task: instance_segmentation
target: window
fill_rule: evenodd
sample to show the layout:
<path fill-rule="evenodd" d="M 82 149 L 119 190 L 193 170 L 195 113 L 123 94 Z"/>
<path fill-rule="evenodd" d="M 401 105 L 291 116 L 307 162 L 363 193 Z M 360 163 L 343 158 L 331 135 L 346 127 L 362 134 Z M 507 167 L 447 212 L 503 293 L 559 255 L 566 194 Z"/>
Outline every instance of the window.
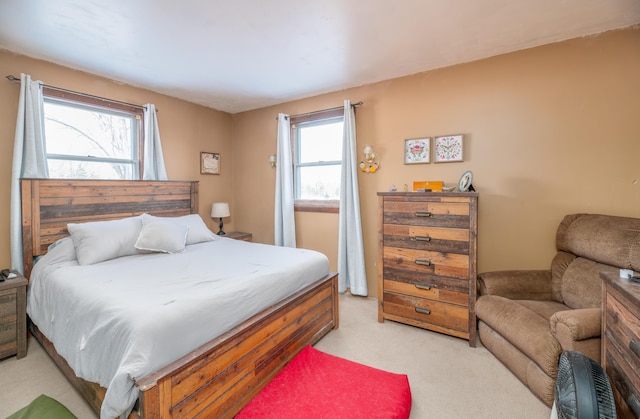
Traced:
<path fill-rule="evenodd" d="M 337 208 L 340 197 L 340 189 L 342 158 L 343 128 L 343 111 L 340 109 L 331 111 L 316 113 L 310 116 L 300 117 L 292 117 L 291 121 L 294 156 L 294 182 L 296 205 L 296 210 L 306 210 L 319 211 L 323 208 Z"/>
<path fill-rule="evenodd" d="M 141 152 L 143 109 L 138 107 L 108 100 L 45 87 L 44 92 L 44 111 L 46 144 L 49 178 L 100 179 L 139 179 L 141 170 L 140 158 Z"/>

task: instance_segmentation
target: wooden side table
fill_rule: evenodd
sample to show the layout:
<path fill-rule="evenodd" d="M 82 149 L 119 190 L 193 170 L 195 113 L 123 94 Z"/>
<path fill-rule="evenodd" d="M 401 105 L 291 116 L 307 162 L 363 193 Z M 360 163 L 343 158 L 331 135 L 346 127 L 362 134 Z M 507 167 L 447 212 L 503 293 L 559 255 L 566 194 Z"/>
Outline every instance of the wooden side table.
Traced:
<path fill-rule="evenodd" d="M 237 231 L 227 233 L 225 237 L 231 238 L 233 239 L 246 241 L 251 242 L 252 240 L 252 233 L 241 232 Z"/>
<path fill-rule="evenodd" d="M 6 280 L 0 283 L 0 359 L 17 354 L 18 359 L 26 356 L 27 350 L 26 307 L 26 292 L 27 280 L 19 274 L 16 278 Z"/>

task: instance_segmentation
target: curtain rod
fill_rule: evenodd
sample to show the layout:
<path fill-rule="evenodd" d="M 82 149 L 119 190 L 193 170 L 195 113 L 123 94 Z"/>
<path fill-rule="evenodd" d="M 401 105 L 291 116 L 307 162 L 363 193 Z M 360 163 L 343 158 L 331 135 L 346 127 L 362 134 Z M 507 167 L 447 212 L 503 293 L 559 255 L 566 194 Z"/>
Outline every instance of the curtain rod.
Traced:
<path fill-rule="evenodd" d="M 286 117 L 293 118 L 303 117 L 310 116 L 316 114 L 343 109 L 344 107 L 345 106 L 340 106 L 338 107 L 330 108 L 322 110 L 313 111 L 305 113 L 293 115 L 289 115 Z M 353 107 L 358 107 L 363 105 L 362 101 L 350 105 Z M 274 118 L 277 120 L 278 118 L 279 117 Z"/>
<path fill-rule="evenodd" d="M 43 88 L 44 87 L 58 91 L 77 95 L 88 98 L 101 100 L 105 100 L 104 98 L 97 96 L 75 91 L 70 90 L 49 85 L 43 84 Z M 110 99 L 106 99 L 108 101 L 119 104 L 133 107 L 141 109 L 146 109 L 146 106 L 142 105 L 133 104 L 125 102 Z M 21 82 L 21 79 L 12 75 L 7 75 L 5 78 L 12 82 Z M 155 110 L 158 111 L 158 109 Z"/>

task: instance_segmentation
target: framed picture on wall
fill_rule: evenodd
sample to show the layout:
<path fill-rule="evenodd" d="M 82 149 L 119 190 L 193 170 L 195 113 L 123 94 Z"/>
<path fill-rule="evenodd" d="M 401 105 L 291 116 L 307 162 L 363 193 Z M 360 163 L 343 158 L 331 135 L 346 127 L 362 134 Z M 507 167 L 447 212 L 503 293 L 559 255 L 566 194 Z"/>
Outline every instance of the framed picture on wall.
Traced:
<path fill-rule="evenodd" d="M 406 139 L 404 143 L 404 164 L 430 163 L 430 153 L 431 137 L 426 137 L 424 138 Z"/>
<path fill-rule="evenodd" d="M 217 175 L 220 174 L 220 153 L 202 152 L 200 154 L 200 158 L 201 174 L 213 174 Z"/>
<path fill-rule="evenodd" d="M 463 161 L 463 135 L 454 135 L 450 136 L 445 136 L 435 137 L 434 142 L 434 163 L 445 162 L 458 162 Z"/>

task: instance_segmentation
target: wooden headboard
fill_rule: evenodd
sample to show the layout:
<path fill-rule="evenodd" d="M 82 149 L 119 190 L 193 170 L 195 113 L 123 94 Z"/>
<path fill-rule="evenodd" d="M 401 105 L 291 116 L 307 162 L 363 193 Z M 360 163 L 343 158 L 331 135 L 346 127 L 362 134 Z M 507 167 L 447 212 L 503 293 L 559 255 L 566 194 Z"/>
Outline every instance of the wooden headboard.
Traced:
<path fill-rule="evenodd" d="M 21 183 L 22 203 L 22 224 L 24 263 L 24 276 L 29 278 L 33 265 L 33 258 L 46 253 L 49 245 L 61 238 L 68 236 L 67 223 L 78 223 L 111 220 L 147 213 L 159 216 L 179 216 L 197 212 L 198 204 L 198 181 L 142 181 L 96 180 L 28 179 L 22 179 Z"/>

